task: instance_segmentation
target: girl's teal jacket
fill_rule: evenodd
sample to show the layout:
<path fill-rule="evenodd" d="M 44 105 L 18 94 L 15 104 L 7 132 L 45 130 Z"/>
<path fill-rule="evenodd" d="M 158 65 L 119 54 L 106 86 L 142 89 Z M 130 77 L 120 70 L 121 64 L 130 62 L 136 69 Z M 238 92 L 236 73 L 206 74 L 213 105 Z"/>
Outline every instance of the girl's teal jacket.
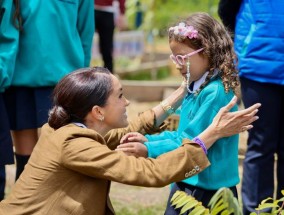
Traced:
<path fill-rule="evenodd" d="M 182 139 L 187 138 L 192 139 L 197 136 L 209 126 L 221 107 L 225 106 L 230 101 L 233 96 L 233 92 L 225 93 L 223 84 L 220 78 L 211 81 L 196 97 L 194 94 L 189 94 L 184 100 L 181 107 L 180 120 L 177 131 L 165 131 L 157 135 L 146 135 L 148 140 L 145 144 L 148 150 L 148 157 L 155 158 L 162 154 L 173 150 L 181 146 L 182 142 Z M 183 181 L 188 184 L 208 190 L 216 190 L 222 187 L 231 187 L 237 185 L 239 182 L 238 165 L 238 134 L 230 137 L 219 139 L 208 151 L 208 158 L 211 163 L 211 165 L 202 172 Z M 233 111 L 237 110 L 237 107 L 233 107 Z"/>
<path fill-rule="evenodd" d="M 44 0 L 20 1 L 21 14 L 23 21 L 23 29 L 19 32 L 13 24 L 14 7 L 11 0 L 2 0 L 1 9 L 3 15 L 1 19 L 0 37 L 1 41 L 0 58 L 0 67 L 1 71 L 0 78 L 1 87 L 2 89 L 10 85 L 15 86 L 40 87 L 47 86 L 53 86 L 65 75 L 76 69 L 88 66 L 90 62 L 92 41 L 94 30 L 94 4 L 93 0 Z"/>

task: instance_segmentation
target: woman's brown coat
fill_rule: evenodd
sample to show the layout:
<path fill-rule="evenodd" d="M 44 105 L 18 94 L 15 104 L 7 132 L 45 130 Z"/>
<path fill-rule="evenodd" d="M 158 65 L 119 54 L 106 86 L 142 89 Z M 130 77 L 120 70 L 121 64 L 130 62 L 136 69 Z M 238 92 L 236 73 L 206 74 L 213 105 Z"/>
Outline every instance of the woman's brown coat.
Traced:
<path fill-rule="evenodd" d="M 182 147 L 176 150 L 161 156 L 156 159 L 135 158 L 134 156 L 126 156 L 124 153 L 110 150 L 107 145 L 108 142 L 113 150 L 117 144 L 120 138 L 124 133 L 131 131 L 144 131 L 148 132 L 153 131 L 153 123 L 154 119 L 153 112 L 149 111 L 142 114 L 126 129 L 120 129 L 111 131 L 105 138 L 101 136 L 93 130 L 79 127 L 73 124 L 68 125 L 56 130 L 51 129 L 47 124 L 43 126 L 41 136 L 24 171 L 18 180 L 9 196 L 5 200 L 0 203 L 0 215 L 22 215 L 26 214 L 31 215 L 42 215 L 46 214 L 51 215 L 97 215 L 114 214 L 109 198 L 110 181 L 114 181 L 131 185 L 151 187 L 161 187 L 175 181 L 179 181 L 191 175 L 191 172 L 197 173 L 207 167 L 209 163 L 201 148 L 196 144 L 185 141 Z"/>

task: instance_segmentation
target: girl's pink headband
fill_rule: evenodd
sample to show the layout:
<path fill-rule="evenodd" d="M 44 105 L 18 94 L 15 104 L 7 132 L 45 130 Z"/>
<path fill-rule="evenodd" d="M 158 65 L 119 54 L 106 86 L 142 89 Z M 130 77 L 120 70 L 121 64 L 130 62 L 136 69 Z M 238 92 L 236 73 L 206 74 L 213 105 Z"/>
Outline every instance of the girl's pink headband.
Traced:
<path fill-rule="evenodd" d="M 169 28 L 169 31 L 174 31 L 172 32 L 176 35 L 185 36 L 183 37 L 188 37 L 190 39 L 197 38 L 198 36 L 198 31 L 193 28 L 195 27 L 191 26 L 186 26 L 186 24 L 182 22 L 180 23 L 179 24 L 179 25 L 172 27 Z"/>

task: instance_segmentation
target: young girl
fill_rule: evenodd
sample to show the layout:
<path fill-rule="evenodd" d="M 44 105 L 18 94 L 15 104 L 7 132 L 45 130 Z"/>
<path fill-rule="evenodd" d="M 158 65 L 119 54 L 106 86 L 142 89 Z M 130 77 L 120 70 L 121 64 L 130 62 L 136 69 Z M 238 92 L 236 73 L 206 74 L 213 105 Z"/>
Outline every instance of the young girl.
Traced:
<path fill-rule="evenodd" d="M 169 43 L 172 53 L 171 58 L 176 65 L 176 67 L 185 78 L 188 91 L 188 95 L 184 99 L 181 107 L 180 120 L 177 131 L 166 131 L 156 135 L 146 135 L 147 141 L 144 143 L 147 148 L 149 157 L 155 158 L 164 153 L 177 148 L 181 145 L 181 140 L 186 137 L 191 139 L 195 137 L 210 124 L 220 108 L 232 99 L 238 85 L 238 75 L 235 66 L 236 59 L 231 38 L 223 26 L 214 19 L 205 13 L 196 13 L 169 29 Z M 236 185 L 239 183 L 238 164 L 238 135 L 232 136 L 220 139 L 208 150 L 204 146 L 204 150 L 211 162 L 211 166 L 201 173 L 183 181 L 174 184 L 170 194 L 169 201 L 176 190 L 182 190 L 193 196 L 207 206 L 211 198 L 218 189 L 222 187 L 229 187 L 233 192 L 236 197 L 237 195 Z M 142 138 L 135 137 L 135 133 L 124 137 L 122 141 L 138 141 Z M 179 211 L 175 210 L 168 201 L 166 214 L 179 214 Z M 170 114 L 175 111 L 165 102 L 160 103 L 165 111 Z M 194 140 L 202 145 L 202 140 L 198 137 Z M 233 111 L 237 110 L 237 106 L 234 106 Z M 121 148 L 125 147 L 122 143 Z"/>

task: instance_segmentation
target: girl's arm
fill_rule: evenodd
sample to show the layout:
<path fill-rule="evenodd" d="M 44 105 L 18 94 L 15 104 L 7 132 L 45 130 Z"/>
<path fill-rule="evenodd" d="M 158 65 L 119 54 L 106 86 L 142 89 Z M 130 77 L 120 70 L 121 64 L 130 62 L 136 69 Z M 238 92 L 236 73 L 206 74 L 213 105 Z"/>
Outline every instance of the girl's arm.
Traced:
<path fill-rule="evenodd" d="M 180 106 L 187 91 L 184 82 L 182 82 L 181 86 L 171 94 L 170 95 L 169 97 L 164 100 L 158 105 L 151 109 L 154 111 L 156 119 L 155 122 L 155 126 L 160 126 L 168 116 L 172 113 Z"/>
<path fill-rule="evenodd" d="M 210 148 L 213 144 L 215 142 L 222 137 L 226 137 L 231 136 L 250 129 L 253 127 L 252 124 L 259 117 L 254 115 L 258 112 L 258 108 L 262 105 L 258 103 L 246 109 L 240 111 L 228 112 L 233 108 L 237 101 L 236 95 L 227 105 L 220 109 L 220 110 L 213 120 L 213 122 L 209 125 L 207 129 L 206 129 L 197 136 L 204 142 L 206 149 Z M 145 145 L 138 142 L 133 142 L 131 143 L 123 144 L 118 146 L 117 150 L 120 150 L 126 152 L 135 156 L 139 156 L 148 157 L 148 151 Z"/>

